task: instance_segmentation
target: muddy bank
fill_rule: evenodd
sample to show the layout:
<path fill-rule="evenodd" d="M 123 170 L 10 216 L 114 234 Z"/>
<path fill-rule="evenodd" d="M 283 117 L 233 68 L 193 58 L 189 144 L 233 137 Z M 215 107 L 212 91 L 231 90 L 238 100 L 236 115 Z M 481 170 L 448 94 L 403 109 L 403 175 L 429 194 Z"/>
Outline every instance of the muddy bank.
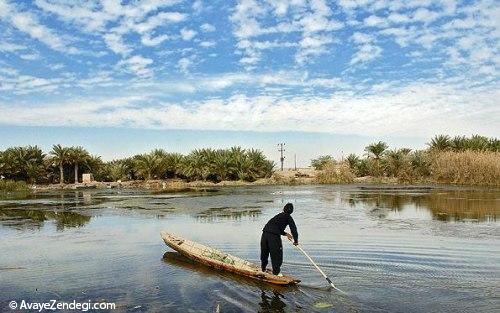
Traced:
<path fill-rule="evenodd" d="M 88 183 L 68 184 L 61 185 L 57 184 L 33 185 L 29 188 L 34 191 L 66 190 L 87 189 L 98 189 L 129 188 L 172 191 L 179 191 L 199 188 L 222 187 L 249 186 L 282 185 L 307 185 L 318 184 L 316 177 L 317 171 L 307 169 L 307 171 L 288 171 L 278 172 L 270 178 L 262 178 L 252 182 L 244 181 L 223 181 L 219 182 L 201 181 L 187 181 L 178 179 L 164 180 L 139 180 L 111 182 L 98 182 L 96 181 Z M 368 176 L 364 177 L 356 177 L 352 183 L 357 184 L 398 184 L 397 179 L 389 178 L 371 177 Z"/>

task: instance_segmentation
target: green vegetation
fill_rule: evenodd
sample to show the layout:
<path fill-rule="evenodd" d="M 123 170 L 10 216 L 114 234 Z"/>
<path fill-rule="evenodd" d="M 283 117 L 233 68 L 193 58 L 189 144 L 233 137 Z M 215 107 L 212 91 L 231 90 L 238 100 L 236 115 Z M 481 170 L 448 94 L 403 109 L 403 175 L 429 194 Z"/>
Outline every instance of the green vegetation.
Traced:
<path fill-rule="evenodd" d="M 113 181 L 179 179 L 189 181 L 207 181 L 211 182 L 232 181 L 244 181 L 251 182 L 261 178 L 273 178 L 279 183 L 280 174 L 273 176 L 275 164 L 264 156 L 259 150 L 234 147 L 227 149 L 197 149 L 186 155 L 170 152 L 160 149 L 126 158 L 105 162 L 98 156 L 92 155 L 82 147 L 65 147 L 56 144 L 46 155 L 38 146 L 12 147 L 0 152 L 0 190 L 6 191 L 27 190 L 29 184 L 68 183 L 81 181 L 82 172 L 91 173 L 97 181 L 109 182 Z M 351 154 L 344 160 L 338 161 L 330 155 L 321 156 L 311 161 L 311 165 L 317 170 L 316 181 L 320 183 L 349 183 L 355 181 L 356 177 L 372 176 L 375 182 L 391 181 L 405 183 L 430 182 L 500 186 L 500 140 L 477 135 L 469 137 L 439 135 L 431 139 L 427 149 L 414 151 L 406 148 L 391 149 L 382 141 L 368 145 L 365 149 L 366 154 L 362 156 Z M 297 181 L 294 176 L 288 183 L 293 183 Z"/>
<path fill-rule="evenodd" d="M 469 138 L 464 136 L 456 136 L 452 138 L 446 135 L 438 135 L 433 138 L 428 145 L 430 150 L 439 151 L 452 151 L 456 152 L 471 151 L 485 151 L 500 152 L 500 140 L 496 138 L 490 138 L 483 136 L 478 135 L 474 135 Z"/>
<path fill-rule="evenodd" d="M 27 184 L 23 181 L 2 180 L 0 180 L 0 181 L 0 191 L 3 192 L 25 191 L 29 190 Z"/>
<path fill-rule="evenodd" d="M 57 183 L 80 182 L 82 172 L 91 172 L 97 181 L 110 181 L 143 179 L 145 180 L 175 178 L 184 179 L 189 181 L 200 180 L 217 182 L 227 180 L 253 181 L 259 178 L 270 177 L 273 173 L 275 164 L 266 158 L 261 151 L 253 149 L 243 149 L 239 147 L 233 147 L 229 149 L 197 149 L 186 155 L 175 153 L 170 153 L 162 149 L 157 149 L 145 154 L 139 154 L 132 157 L 105 162 L 98 156 L 93 156 L 82 147 L 64 147 L 60 145 L 54 145 L 51 151 L 46 155 L 38 146 L 13 147 L 0 152 L 0 175 L 2 184 L 0 189 L 12 189 L 16 184 L 37 183 Z"/>
<path fill-rule="evenodd" d="M 314 169 L 319 170 L 321 170 L 325 168 L 325 166 L 332 164 L 335 164 L 336 161 L 335 160 L 331 155 L 324 155 L 326 156 L 321 156 L 315 159 L 311 160 L 311 165 Z"/>
<path fill-rule="evenodd" d="M 380 181 L 384 179 L 392 179 L 402 183 L 429 182 L 461 184 L 500 186 L 500 140 L 477 135 L 469 137 L 461 136 L 451 137 L 444 135 L 437 135 L 428 144 L 428 149 L 413 151 L 407 148 L 389 150 L 387 143 L 381 142 L 368 145 L 365 149 L 366 157 L 361 157 L 351 153 L 343 162 L 338 162 L 331 156 L 323 156 L 313 160 L 310 165 L 319 170 L 316 181 L 320 183 L 343 183 L 351 181 L 351 174 L 358 177 L 371 176 Z"/>

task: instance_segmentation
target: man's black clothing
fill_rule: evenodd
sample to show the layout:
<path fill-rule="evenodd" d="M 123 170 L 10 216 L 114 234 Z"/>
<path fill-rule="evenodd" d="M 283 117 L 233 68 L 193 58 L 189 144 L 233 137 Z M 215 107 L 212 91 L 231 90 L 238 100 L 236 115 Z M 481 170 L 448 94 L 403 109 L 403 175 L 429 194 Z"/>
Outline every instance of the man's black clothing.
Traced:
<path fill-rule="evenodd" d="M 282 212 L 270 219 L 263 229 L 261 240 L 261 265 L 263 272 L 266 269 L 268 262 L 269 255 L 270 253 L 273 270 L 273 274 L 279 274 L 283 259 L 283 255 L 281 235 L 287 235 L 284 231 L 287 225 L 289 227 L 295 242 L 298 242 L 298 232 L 294 221 L 290 214 Z"/>
<path fill-rule="evenodd" d="M 287 225 L 289 227 L 295 242 L 298 242 L 298 234 L 296 226 L 294 221 L 291 215 L 285 212 L 281 212 L 269 220 L 262 231 L 278 235 L 287 235 L 284 231 Z"/>
<path fill-rule="evenodd" d="M 269 254 L 270 254 L 272 263 L 273 273 L 275 275 L 279 274 L 283 259 L 282 243 L 280 235 L 276 235 L 268 232 L 263 232 L 262 234 L 260 246 L 261 246 L 261 265 L 262 271 L 265 271 L 268 263 Z"/>

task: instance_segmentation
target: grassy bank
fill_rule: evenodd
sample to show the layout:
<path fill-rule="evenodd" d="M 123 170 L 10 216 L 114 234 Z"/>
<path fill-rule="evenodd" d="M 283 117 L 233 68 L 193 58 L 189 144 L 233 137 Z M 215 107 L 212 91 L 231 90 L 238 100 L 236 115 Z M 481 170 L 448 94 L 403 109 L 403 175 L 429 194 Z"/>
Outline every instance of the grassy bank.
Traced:
<path fill-rule="evenodd" d="M 344 160 L 336 160 L 330 156 L 322 156 L 313 160 L 311 164 L 318 172 L 317 183 L 347 183 L 355 181 L 404 183 L 408 184 L 417 183 L 436 183 L 493 186 L 500 186 L 500 144 L 498 140 L 479 136 L 450 138 L 442 135 L 434 138 L 428 143 L 428 149 L 413 151 L 407 148 L 391 149 L 383 142 L 374 143 L 365 148 L 366 155 L 363 157 L 351 154 Z"/>

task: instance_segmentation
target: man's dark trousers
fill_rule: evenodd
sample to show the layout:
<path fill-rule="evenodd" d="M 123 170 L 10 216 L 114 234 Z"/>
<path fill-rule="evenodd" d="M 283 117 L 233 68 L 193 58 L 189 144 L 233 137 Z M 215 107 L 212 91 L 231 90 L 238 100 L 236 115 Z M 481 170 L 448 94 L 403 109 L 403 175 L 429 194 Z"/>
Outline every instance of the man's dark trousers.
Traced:
<path fill-rule="evenodd" d="M 261 267 L 264 272 L 267 266 L 269 254 L 270 254 L 272 263 L 273 273 L 275 275 L 279 274 L 283 259 L 282 243 L 280 235 L 275 234 L 267 232 L 263 232 L 261 238 Z"/>

